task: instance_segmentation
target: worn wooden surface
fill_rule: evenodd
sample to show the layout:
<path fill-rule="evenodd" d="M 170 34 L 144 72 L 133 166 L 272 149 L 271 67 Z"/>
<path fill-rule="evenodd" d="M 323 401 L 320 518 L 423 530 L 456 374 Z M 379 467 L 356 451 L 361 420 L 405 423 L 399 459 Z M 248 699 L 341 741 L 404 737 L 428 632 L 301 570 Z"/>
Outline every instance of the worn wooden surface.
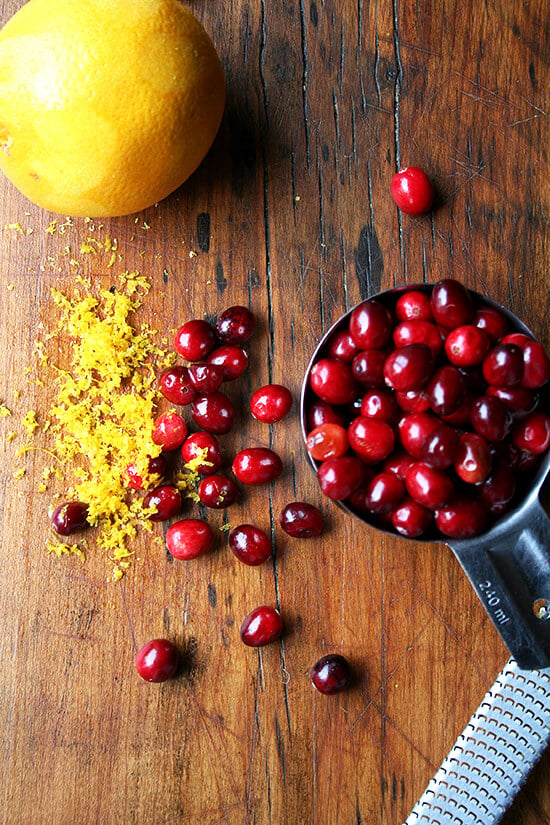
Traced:
<path fill-rule="evenodd" d="M 9 825 L 249 824 L 392 825 L 401 824 L 508 657 L 506 651 L 448 549 L 393 539 L 352 521 L 320 497 L 301 444 L 297 413 L 272 429 L 248 419 L 244 407 L 252 390 L 269 380 L 286 383 L 298 399 L 302 376 L 317 338 L 346 308 L 383 287 L 453 275 L 470 287 L 502 299 L 548 343 L 548 24 L 549 0 L 431 0 L 380 2 L 193 3 L 190 7 L 204 23 L 219 49 L 227 75 L 228 99 L 223 126 L 206 161 L 188 183 L 166 201 L 138 216 L 110 220 L 93 229 L 117 239 L 125 267 L 148 272 L 155 285 L 139 316 L 168 333 L 190 317 L 212 316 L 232 303 L 249 303 L 259 321 L 247 377 L 231 389 L 244 406 L 238 430 L 225 438 L 227 454 L 243 445 L 272 443 L 285 460 L 285 473 L 272 490 L 254 489 L 228 513 L 230 522 L 251 521 L 275 532 L 276 561 L 261 568 L 246 568 L 233 558 L 221 538 L 212 554 L 187 565 L 172 563 L 143 536 L 131 572 L 117 585 L 108 582 L 106 557 L 91 551 L 87 562 L 46 556 L 48 496 L 37 492 L 42 457 L 29 453 L 25 478 L 13 480 L 16 461 L 2 421 L 0 611 L 2 615 L 0 697 L 0 821 Z M 69 288 L 73 277 L 66 248 L 77 249 L 90 233 L 90 224 L 76 218 L 64 235 L 45 233 L 53 216 L 33 207 L 4 180 L 0 182 L 1 227 L 18 222 L 25 232 L 2 229 L 0 279 L 0 398 L 18 410 L 47 410 L 53 390 L 28 381 L 23 370 L 33 358 L 33 340 L 51 317 L 50 286 Z M 417 220 L 397 213 L 388 191 L 396 167 L 420 164 L 437 184 L 438 204 L 433 214 Z M 181 677 L 160 687 L 143 683 L 133 669 L 136 647 L 159 634 L 172 638 L 187 651 Z M 283 641 L 257 652 L 241 645 L 238 630 L 243 616 L 258 603 L 280 604 L 287 628 Z M 302 542 L 286 538 L 276 523 L 281 506 L 297 497 L 323 506 L 328 527 L 320 540 Z M 349 656 L 357 675 L 353 689 L 337 697 L 322 697 L 309 684 L 308 668 L 329 650 Z M 541 825 L 550 821 L 549 758 L 545 756 L 509 816 L 508 825 Z M 104 255 L 80 262 L 99 281 L 110 283 Z M 3 0 L 3 22 L 22 4 L 17 0 Z"/>

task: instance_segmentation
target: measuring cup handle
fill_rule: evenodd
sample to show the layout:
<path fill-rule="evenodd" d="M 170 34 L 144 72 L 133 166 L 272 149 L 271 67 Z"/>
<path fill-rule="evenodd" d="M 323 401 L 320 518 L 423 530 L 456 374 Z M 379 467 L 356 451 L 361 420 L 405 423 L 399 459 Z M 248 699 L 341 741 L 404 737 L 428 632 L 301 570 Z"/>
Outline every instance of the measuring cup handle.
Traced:
<path fill-rule="evenodd" d="M 478 538 L 450 545 L 501 637 L 520 667 L 526 670 L 550 667 L 550 519 L 537 498 L 528 506 L 517 520 L 509 522 L 503 530 L 497 528 Z"/>

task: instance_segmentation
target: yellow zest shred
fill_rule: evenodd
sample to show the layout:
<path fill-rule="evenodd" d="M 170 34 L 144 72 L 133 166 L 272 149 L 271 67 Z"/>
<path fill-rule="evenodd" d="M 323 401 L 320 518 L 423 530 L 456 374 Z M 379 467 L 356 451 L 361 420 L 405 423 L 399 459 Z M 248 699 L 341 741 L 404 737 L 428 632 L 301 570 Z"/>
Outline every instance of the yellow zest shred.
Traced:
<path fill-rule="evenodd" d="M 83 563 L 86 559 L 84 550 L 77 544 L 71 544 L 53 541 L 48 541 L 46 549 L 50 553 L 54 554 L 60 558 L 64 555 L 77 555 Z"/>
<path fill-rule="evenodd" d="M 1 402 L 0 403 L 0 418 L 8 417 L 12 415 L 11 411 L 6 405 Z"/>

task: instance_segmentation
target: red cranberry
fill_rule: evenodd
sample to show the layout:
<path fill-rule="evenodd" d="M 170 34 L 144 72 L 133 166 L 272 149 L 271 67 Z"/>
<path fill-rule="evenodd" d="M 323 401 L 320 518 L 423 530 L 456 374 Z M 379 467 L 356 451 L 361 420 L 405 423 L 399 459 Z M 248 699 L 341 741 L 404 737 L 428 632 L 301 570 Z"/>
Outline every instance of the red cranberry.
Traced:
<path fill-rule="evenodd" d="M 486 527 L 488 523 L 488 513 L 478 500 L 469 496 L 461 496 L 456 498 L 446 506 L 438 510 L 435 515 L 435 523 L 440 532 L 451 538 L 464 539 L 479 535 Z"/>
<path fill-rule="evenodd" d="M 512 414 L 504 403 L 495 396 L 488 395 L 484 395 L 475 400 L 471 405 L 470 416 L 472 424 L 476 432 L 489 441 L 501 441 L 509 434 L 512 424 Z"/>
<path fill-rule="evenodd" d="M 422 445 L 427 436 L 440 426 L 441 421 L 433 415 L 429 413 L 413 413 L 402 418 L 398 426 L 399 436 L 403 446 L 408 453 L 416 459 L 420 459 L 422 452 Z"/>
<path fill-rule="evenodd" d="M 247 448 L 237 453 L 233 461 L 232 469 L 238 480 L 247 485 L 257 485 L 274 481 L 281 474 L 283 467 L 280 457 L 273 450 L 263 447 L 257 447 L 255 448 Z"/>
<path fill-rule="evenodd" d="M 285 506 L 281 512 L 279 521 L 282 528 L 287 534 L 295 538 L 305 538 L 316 537 L 320 535 L 323 529 L 323 516 L 320 510 L 309 503 L 303 502 L 291 502 Z"/>
<path fill-rule="evenodd" d="M 232 402 L 224 393 L 217 391 L 206 395 L 200 396 L 193 402 L 191 411 L 193 419 L 197 425 L 208 432 L 216 434 L 224 434 L 228 432 L 232 429 L 235 418 L 235 410 Z"/>
<path fill-rule="evenodd" d="M 443 339 L 439 330 L 434 324 L 427 321 L 417 320 L 412 320 L 403 322 L 396 327 L 393 334 L 393 340 L 396 347 L 403 347 L 412 344 L 425 344 L 430 347 L 435 357 L 443 350 Z"/>
<path fill-rule="evenodd" d="M 201 361 L 207 356 L 216 344 L 216 336 L 214 328 L 206 321 L 198 319 L 189 321 L 179 328 L 176 334 L 175 341 L 175 349 L 181 356 L 190 361 Z"/>
<path fill-rule="evenodd" d="M 126 471 L 128 478 L 128 486 L 133 489 L 140 490 L 151 485 L 152 483 L 156 483 L 165 475 L 167 468 L 167 460 L 162 454 L 156 457 L 148 459 L 147 472 L 140 476 L 136 463 L 127 464 Z"/>
<path fill-rule="evenodd" d="M 235 380 L 243 374 L 247 368 L 248 364 L 248 355 L 246 351 L 238 346 L 229 344 L 218 347 L 209 354 L 207 358 L 207 364 L 217 366 L 223 368 L 223 381 L 227 382 Z"/>
<path fill-rule="evenodd" d="M 216 331 L 220 340 L 227 344 L 241 344 L 248 340 L 253 334 L 255 326 L 255 320 L 251 311 L 247 307 L 237 305 L 229 308 L 222 312 L 218 318 L 216 326 Z"/>
<path fill-rule="evenodd" d="M 170 485 L 164 485 L 156 488 L 148 493 L 143 500 L 143 507 L 147 510 L 154 507 L 156 511 L 148 515 L 151 521 L 164 521 L 169 519 L 176 515 L 180 512 L 182 503 L 180 491 L 175 487 Z"/>
<path fill-rule="evenodd" d="M 428 384 L 427 391 L 431 409 L 437 414 L 442 416 L 451 414 L 457 410 L 465 400 L 466 394 L 466 383 L 462 374 L 456 367 L 450 366 L 442 366 L 437 370 Z"/>
<path fill-rule="evenodd" d="M 470 425 L 470 411 L 473 398 L 469 391 L 467 389 L 465 399 L 461 405 L 452 413 L 448 415 L 440 415 L 440 418 L 446 423 L 458 428 L 468 428 Z"/>
<path fill-rule="evenodd" d="M 135 665 L 138 674 L 146 681 L 154 683 L 160 683 L 169 679 L 174 676 L 177 670 L 179 661 L 179 655 L 177 649 L 169 640 L 163 639 L 153 639 L 141 647 L 136 656 Z"/>
<path fill-rule="evenodd" d="M 396 302 L 395 313 L 398 320 L 403 321 L 417 320 L 424 321 L 431 321 L 432 317 L 430 295 L 426 292 L 415 290 L 410 290 L 400 295 Z"/>
<path fill-rule="evenodd" d="M 515 446 L 534 455 L 540 455 L 546 451 L 550 445 L 550 418 L 544 411 L 535 411 L 514 425 L 511 436 Z"/>
<path fill-rule="evenodd" d="M 166 533 L 166 545 L 171 555 L 175 558 L 181 560 L 188 560 L 196 558 L 208 552 L 214 543 L 214 532 L 208 523 L 199 519 L 185 519 L 176 522 L 169 527 Z"/>
<path fill-rule="evenodd" d="M 425 412 L 431 409 L 430 402 L 426 388 L 421 389 L 395 392 L 395 398 L 398 405 L 403 412 L 410 413 L 416 413 Z"/>
<path fill-rule="evenodd" d="M 372 479 L 367 490 L 367 506 L 370 511 L 376 514 L 383 514 L 392 511 L 400 502 L 403 498 L 405 493 L 405 487 L 402 481 L 394 474 L 390 472 L 381 472 Z"/>
<path fill-rule="evenodd" d="M 210 433 L 201 431 L 190 435 L 183 444 L 181 449 L 182 457 L 185 463 L 193 462 L 200 457 L 201 463 L 193 467 L 199 475 L 211 475 L 217 472 L 222 464 L 223 459 L 219 443 L 214 435 Z"/>
<path fill-rule="evenodd" d="M 333 334 L 328 344 L 327 351 L 328 358 L 334 358 L 348 362 L 352 362 L 358 351 L 348 330 L 340 330 Z"/>
<path fill-rule="evenodd" d="M 366 469 L 364 464 L 360 459 L 350 456 L 341 457 L 328 459 L 321 464 L 318 471 L 318 479 L 322 492 L 328 497 L 334 500 L 343 500 L 348 498 L 360 485 L 363 481 Z"/>
<path fill-rule="evenodd" d="M 376 463 L 386 458 L 393 450 L 395 443 L 395 437 L 393 429 L 386 421 L 363 416 L 359 416 L 352 421 L 348 428 L 348 438 L 351 449 L 355 452 L 365 461 L 370 464 Z"/>
<path fill-rule="evenodd" d="M 524 417 L 535 410 L 539 401 L 538 395 L 533 391 L 520 386 L 512 387 L 499 387 L 489 386 L 486 391 L 487 395 L 496 397 L 505 405 L 515 419 Z"/>
<path fill-rule="evenodd" d="M 433 371 L 434 361 L 432 350 L 424 344 L 412 344 L 396 349 L 387 357 L 384 366 L 384 375 L 386 383 L 395 390 L 406 391 L 423 387 L 428 381 Z"/>
<path fill-rule="evenodd" d="M 361 415 L 365 417 L 380 419 L 389 422 L 396 421 L 400 414 L 399 407 L 396 401 L 395 395 L 390 389 L 373 389 L 364 394 L 361 404 Z"/>
<path fill-rule="evenodd" d="M 477 491 L 483 502 L 490 512 L 500 514 L 505 506 L 511 501 L 515 493 L 516 486 L 513 472 L 509 465 L 501 458 L 493 459 L 493 464 L 489 478 L 482 484 L 478 487 Z"/>
<path fill-rule="evenodd" d="M 403 536 L 410 538 L 415 538 L 421 536 L 431 525 L 433 518 L 432 511 L 423 506 L 411 498 L 405 498 L 391 514 L 391 522 L 394 529 Z"/>
<path fill-rule="evenodd" d="M 342 656 L 338 654 L 329 654 L 318 660 L 312 668 L 310 672 L 310 676 L 313 686 L 321 693 L 327 695 L 332 695 L 342 691 L 349 685 L 351 678 L 351 669 L 348 661 Z"/>
<path fill-rule="evenodd" d="M 483 375 L 488 384 L 500 387 L 513 387 L 520 383 L 523 373 L 523 355 L 521 350 L 517 345 L 510 343 L 501 343 L 492 348 L 483 361 Z"/>
<path fill-rule="evenodd" d="M 550 378 L 550 361 L 541 343 L 529 340 L 522 348 L 523 354 L 524 368 L 521 383 L 522 386 L 529 389 L 538 389 L 547 383 Z"/>
<path fill-rule="evenodd" d="M 466 324 L 458 327 L 450 331 L 445 341 L 444 347 L 448 360 L 455 366 L 466 368 L 475 366 L 482 363 L 490 348 L 491 344 L 490 339 L 486 333 L 478 327 L 472 324 Z"/>
<path fill-rule="evenodd" d="M 161 394 L 172 403 L 182 406 L 190 403 L 198 396 L 191 382 L 188 368 L 183 366 L 173 366 L 162 371 L 159 378 L 159 387 Z"/>
<path fill-rule="evenodd" d="M 198 363 L 189 366 L 188 370 L 190 383 L 195 391 L 193 400 L 199 394 L 205 394 L 214 392 L 219 389 L 224 379 L 224 368 L 220 366 L 212 364 L 202 364 Z"/>
<path fill-rule="evenodd" d="M 422 462 L 417 462 L 409 469 L 405 478 L 405 484 L 407 491 L 412 498 L 424 507 L 430 510 L 435 510 L 443 506 L 450 501 L 455 492 L 453 482 L 446 473 L 432 468 Z"/>
<path fill-rule="evenodd" d="M 318 426 L 308 433 L 306 440 L 306 446 L 308 451 L 312 458 L 318 461 L 323 461 L 328 458 L 342 456 L 348 451 L 349 445 L 347 431 L 343 426 L 335 423 L 326 423 Z"/>
<path fill-rule="evenodd" d="M 166 451 L 172 451 L 179 448 L 185 440 L 188 430 L 185 420 L 178 414 L 170 410 L 169 412 L 162 414 L 155 420 L 152 435 L 152 439 L 154 443 L 160 446 Z"/>
<path fill-rule="evenodd" d="M 239 489 L 233 480 L 227 477 L 219 475 L 210 475 L 203 479 L 198 486 L 197 491 L 201 503 L 210 508 L 215 509 L 223 509 L 228 507 L 236 501 L 239 496 Z"/>
<path fill-rule="evenodd" d="M 476 326 L 484 331 L 489 337 L 494 345 L 508 332 L 508 322 L 504 315 L 495 308 L 488 306 L 482 306 L 476 310 L 473 322 Z"/>
<path fill-rule="evenodd" d="M 359 350 L 384 348 L 391 342 L 393 323 L 392 315 L 385 305 L 376 299 L 370 299 L 358 305 L 351 313 L 349 325 L 349 331 L 354 344 Z"/>
<path fill-rule="evenodd" d="M 248 614 L 242 623 L 240 630 L 241 641 L 248 646 L 255 647 L 264 646 L 277 640 L 281 637 L 283 629 L 283 622 L 280 613 L 275 609 L 269 606 L 264 605 L 256 608 Z"/>
<path fill-rule="evenodd" d="M 421 444 L 420 453 L 421 460 L 430 467 L 440 470 L 446 469 L 453 465 L 459 440 L 459 434 L 457 430 L 452 427 L 445 424 L 441 424 L 430 433 Z"/>
<path fill-rule="evenodd" d="M 415 459 L 408 453 L 403 450 L 396 450 L 387 458 L 383 464 L 383 471 L 392 473 L 403 481 L 409 468 L 415 463 Z"/>
<path fill-rule="evenodd" d="M 272 543 L 264 531 L 252 525 L 247 524 L 243 524 L 234 528 L 229 535 L 229 547 L 236 557 L 243 563 L 249 566 L 257 566 L 263 564 L 272 554 Z"/>
<path fill-rule="evenodd" d="M 335 359 L 323 358 L 312 367 L 310 378 L 310 384 L 313 391 L 318 397 L 330 404 L 343 405 L 352 402 L 356 395 L 356 385 L 351 366 L 345 362 Z"/>
<path fill-rule="evenodd" d="M 250 409 L 252 414 L 256 419 L 266 423 L 275 423 L 281 421 L 290 411 L 293 402 L 292 395 L 286 387 L 278 384 L 269 384 L 255 391 L 250 402 Z"/>
<path fill-rule="evenodd" d="M 390 187 L 393 200 L 402 212 L 415 216 L 424 214 L 432 208 L 435 196 L 433 185 L 424 171 L 418 167 L 411 166 L 402 169 L 393 176 Z"/>
<path fill-rule="evenodd" d="M 306 414 L 308 431 L 312 430 L 316 427 L 326 423 L 336 423 L 342 425 L 344 424 L 344 418 L 328 403 L 316 398 L 308 409 Z"/>
<path fill-rule="evenodd" d="M 482 436 L 475 433 L 465 433 L 460 436 L 455 455 L 454 467 L 457 474 L 463 481 L 475 485 L 483 483 L 489 476 L 491 471 L 492 459 L 488 443 Z"/>
<path fill-rule="evenodd" d="M 371 388 L 384 387 L 384 365 L 386 360 L 387 354 L 385 350 L 371 349 L 366 349 L 359 352 L 354 358 L 351 365 L 353 377 L 361 387 Z"/>
<path fill-rule="evenodd" d="M 50 518 L 52 527 L 55 532 L 60 535 L 67 536 L 80 531 L 90 526 L 87 520 L 88 516 L 88 506 L 82 502 L 76 501 L 68 501 L 56 507 L 51 514 Z"/>
<path fill-rule="evenodd" d="M 436 323 L 448 330 L 471 322 L 474 316 L 474 309 L 470 292 L 459 282 L 452 279 L 443 279 L 434 285 L 431 295 L 431 307 L 433 317 Z"/>

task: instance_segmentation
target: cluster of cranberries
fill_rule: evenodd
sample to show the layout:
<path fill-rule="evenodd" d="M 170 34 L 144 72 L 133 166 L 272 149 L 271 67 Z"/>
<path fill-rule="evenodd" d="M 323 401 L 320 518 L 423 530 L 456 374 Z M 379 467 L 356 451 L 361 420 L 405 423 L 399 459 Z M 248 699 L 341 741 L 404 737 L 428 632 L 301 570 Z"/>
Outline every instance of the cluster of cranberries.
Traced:
<path fill-rule="evenodd" d="M 306 409 L 307 449 L 316 463 L 321 490 L 331 499 L 344 502 L 356 513 L 383 528 L 408 537 L 418 537 L 429 531 L 440 537 L 466 538 L 479 534 L 513 505 L 519 474 L 534 469 L 550 445 L 550 421 L 542 391 L 550 377 L 550 362 L 541 344 L 512 325 L 507 315 L 453 279 L 444 279 L 430 288 L 410 288 L 365 301 L 349 313 L 346 326 L 339 325 L 311 369 L 309 403 Z"/>

